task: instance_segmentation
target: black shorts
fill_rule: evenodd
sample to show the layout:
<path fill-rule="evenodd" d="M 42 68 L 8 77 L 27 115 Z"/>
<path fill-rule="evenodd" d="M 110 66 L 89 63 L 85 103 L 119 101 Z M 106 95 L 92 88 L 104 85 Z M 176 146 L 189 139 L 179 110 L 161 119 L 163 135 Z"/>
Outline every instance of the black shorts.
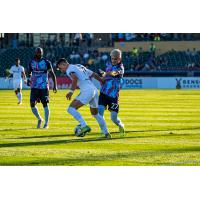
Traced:
<path fill-rule="evenodd" d="M 38 103 L 40 102 L 45 103 L 49 103 L 49 90 L 47 89 L 40 89 L 32 88 L 31 91 L 30 98 L 30 102 L 33 103 Z"/>
<path fill-rule="evenodd" d="M 118 113 L 119 111 L 119 99 L 118 97 L 114 98 L 110 97 L 109 96 L 102 93 L 100 93 L 99 99 L 99 103 L 97 104 L 105 106 L 107 108 L 108 105 L 108 110 L 110 111 L 114 111 Z"/>

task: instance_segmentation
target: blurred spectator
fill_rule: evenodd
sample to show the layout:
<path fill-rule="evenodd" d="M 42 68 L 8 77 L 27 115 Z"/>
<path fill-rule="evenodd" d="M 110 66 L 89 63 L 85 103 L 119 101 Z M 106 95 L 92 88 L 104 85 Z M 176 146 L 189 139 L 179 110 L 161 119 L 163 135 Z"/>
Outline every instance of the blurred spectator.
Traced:
<path fill-rule="evenodd" d="M 109 46 L 113 47 L 114 45 L 115 40 L 116 42 L 116 33 L 111 33 L 110 35 L 110 39 Z"/>
<path fill-rule="evenodd" d="M 160 41 L 160 33 L 155 33 L 154 36 L 154 41 Z"/>
<path fill-rule="evenodd" d="M 139 53 L 138 54 L 138 49 L 135 47 L 134 46 L 131 52 L 131 53 L 133 57 L 137 57 Z"/>
<path fill-rule="evenodd" d="M 69 57 L 72 63 L 76 62 L 75 61 L 75 51 L 72 51 L 72 52 Z"/>
<path fill-rule="evenodd" d="M 84 63 L 87 63 L 90 56 L 88 52 L 85 52 L 83 55 L 83 59 Z"/>
<path fill-rule="evenodd" d="M 87 63 L 88 63 L 89 67 L 90 66 L 94 64 L 94 60 L 91 58 L 90 58 Z"/>
<path fill-rule="evenodd" d="M 13 36 L 12 41 L 12 48 L 17 48 L 17 41 L 16 36 Z M 1 42 L 2 44 L 2 41 Z"/>
<path fill-rule="evenodd" d="M 91 47 L 92 41 L 94 37 L 93 33 L 86 33 L 86 38 L 87 46 L 90 47 Z"/>
<path fill-rule="evenodd" d="M 46 44 L 45 46 L 45 41 L 44 37 L 41 37 L 40 42 L 40 46 L 43 48 L 45 48 Z"/>
<path fill-rule="evenodd" d="M 82 34 L 80 33 L 75 33 L 74 40 L 74 44 L 75 46 L 79 46 L 81 41 L 82 41 Z"/>
<path fill-rule="evenodd" d="M 197 54 L 196 48 L 193 48 L 192 52 L 191 53 L 192 56 L 196 56 Z"/>
<path fill-rule="evenodd" d="M 150 67 L 148 63 L 145 63 L 143 69 L 142 67 L 141 71 L 150 71 Z"/>
<path fill-rule="evenodd" d="M 131 41 L 136 39 L 137 35 L 133 33 L 125 33 L 125 40 L 127 41 Z"/>
<path fill-rule="evenodd" d="M 118 41 L 120 42 L 124 42 L 125 41 L 124 37 L 124 33 L 118 33 Z"/>
<path fill-rule="evenodd" d="M 139 47 L 138 54 L 141 54 L 143 51 L 142 47 Z"/>
<path fill-rule="evenodd" d="M 108 55 L 107 54 L 103 54 L 102 57 L 101 57 L 104 62 L 108 60 Z"/>
<path fill-rule="evenodd" d="M 156 50 L 156 46 L 152 43 L 151 43 L 149 48 L 149 52 L 155 57 Z"/>
<path fill-rule="evenodd" d="M 46 46 L 49 47 L 50 47 L 51 43 L 49 36 L 48 39 L 46 41 Z"/>
<path fill-rule="evenodd" d="M 186 51 L 186 55 L 189 56 L 190 56 L 192 52 L 191 53 L 190 49 L 187 49 Z"/>
<path fill-rule="evenodd" d="M 54 47 L 58 45 L 57 37 L 56 35 L 51 43 L 53 47 L 54 45 Z"/>
<path fill-rule="evenodd" d="M 81 58 L 79 53 L 77 51 L 74 56 L 75 60 L 75 64 L 80 63 L 80 58 Z"/>

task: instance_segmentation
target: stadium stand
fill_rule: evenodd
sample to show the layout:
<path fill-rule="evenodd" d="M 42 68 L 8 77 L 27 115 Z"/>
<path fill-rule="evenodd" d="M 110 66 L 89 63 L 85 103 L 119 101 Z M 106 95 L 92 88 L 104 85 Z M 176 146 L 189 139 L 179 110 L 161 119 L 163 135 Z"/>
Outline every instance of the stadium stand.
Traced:
<path fill-rule="evenodd" d="M 166 71 L 189 70 L 199 70 L 200 60 L 200 53 L 198 50 L 194 55 L 191 51 L 188 55 L 187 51 L 175 51 L 173 50 L 160 55 L 155 57 L 149 52 L 141 52 L 138 56 L 134 56 L 129 52 L 123 52 L 123 58 L 122 62 L 124 63 L 125 68 L 127 72 L 142 71 Z M 103 52 L 99 53 L 97 50 L 89 51 L 84 51 L 84 49 L 80 49 L 77 47 L 57 47 L 53 48 L 44 48 L 44 56 L 52 62 L 54 67 L 55 67 L 56 62 L 59 58 L 64 57 L 68 59 L 70 63 L 74 64 L 76 63 L 80 63 L 87 66 L 92 70 L 97 72 L 99 68 L 105 70 L 106 63 L 109 62 L 109 52 Z M 0 76 L 4 76 L 6 69 L 10 68 L 10 67 L 17 56 L 21 59 L 21 64 L 26 68 L 34 53 L 34 48 L 21 48 L 13 49 L 11 48 L 4 51 L 1 51 L 0 56 L 0 64 L 1 68 L 0 72 Z M 86 59 L 84 56 L 85 52 L 87 52 L 88 56 Z"/>
<path fill-rule="evenodd" d="M 113 33 L 110 38 L 112 42 L 109 41 L 107 36 L 99 34 L 97 38 L 101 38 L 101 37 L 105 39 L 104 44 L 108 44 L 104 51 L 99 51 L 97 44 L 93 45 L 82 42 L 83 45 L 73 45 L 73 42 L 68 45 L 61 46 L 56 40 L 55 43 L 57 45 L 52 45 L 47 39 L 45 46 L 41 45 L 44 49 L 44 56 L 51 61 L 54 68 L 56 63 L 59 58 L 64 57 L 68 59 L 70 63 L 74 64 L 79 63 L 85 65 L 92 70 L 98 72 L 99 67 L 104 70 L 106 66 L 109 61 L 109 45 L 114 41 L 118 41 L 120 36 L 120 40 L 124 41 L 130 44 L 132 40 L 133 41 L 141 41 L 143 42 L 139 42 L 144 45 L 144 41 L 155 41 L 156 45 L 161 44 L 160 40 L 163 41 L 173 41 L 200 40 L 200 34 L 164 34 L 166 33 L 158 34 L 139 34 L 129 33 L 125 34 L 121 33 L 122 34 Z M 177 74 L 177 72 L 198 71 L 200 70 L 200 51 L 195 49 L 196 45 L 198 47 L 197 42 L 195 47 L 188 49 L 180 49 L 176 50 L 172 49 L 159 53 L 151 52 L 148 48 L 144 49 L 137 47 L 136 51 L 131 50 L 127 51 L 123 51 L 123 61 L 126 71 L 126 75 L 136 75 L 143 74 L 144 72 L 148 74 L 153 73 L 160 73 L 166 72 L 166 74 L 171 73 Z M 20 43 L 21 46 L 17 48 L 10 48 L 8 47 L 0 49 L 0 77 L 5 76 L 5 71 L 11 67 L 14 63 L 15 58 L 19 57 L 23 66 L 27 68 L 29 62 L 34 54 L 34 47 L 23 47 L 22 43 Z M 56 75 L 61 75 L 58 71 Z M 135 46 L 138 42 L 133 43 L 135 44 Z M 93 40 L 93 44 L 95 43 Z M 157 47 L 158 49 L 161 47 Z"/>

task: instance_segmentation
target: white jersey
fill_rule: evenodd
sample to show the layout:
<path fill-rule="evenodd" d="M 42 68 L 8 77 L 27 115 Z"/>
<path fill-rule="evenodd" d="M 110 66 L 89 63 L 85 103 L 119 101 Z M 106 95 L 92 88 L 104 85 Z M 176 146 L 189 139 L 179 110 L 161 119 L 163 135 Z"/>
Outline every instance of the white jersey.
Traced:
<path fill-rule="evenodd" d="M 89 90 L 87 89 L 92 88 L 96 89 L 96 88 L 90 79 L 90 77 L 93 73 L 93 72 L 82 65 L 79 64 L 75 65 L 70 64 L 67 70 L 66 71 L 67 76 L 71 78 L 71 74 L 74 73 L 75 73 L 75 74 L 77 78 L 78 79 L 77 84 L 81 91 L 82 90 Z"/>
<path fill-rule="evenodd" d="M 23 68 L 20 64 L 18 67 L 15 65 L 13 65 L 9 71 L 12 75 L 13 73 L 13 80 L 22 80 L 22 72 L 24 72 L 24 66 Z"/>

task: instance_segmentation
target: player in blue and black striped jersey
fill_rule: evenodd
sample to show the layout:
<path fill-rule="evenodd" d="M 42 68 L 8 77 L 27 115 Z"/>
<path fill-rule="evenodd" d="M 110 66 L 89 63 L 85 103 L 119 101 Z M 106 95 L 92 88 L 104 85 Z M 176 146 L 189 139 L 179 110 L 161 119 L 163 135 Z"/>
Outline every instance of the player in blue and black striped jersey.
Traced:
<path fill-rule="evenodd" d="M 107 67 L 105 72 L 101 70 L 100 71 L 100 72 L 104 78 L 104 82 L 102 86 L 100 91 L 99 102 L 99 112 L 103 117 L 105 109 L 108 107 L 108 109 L 111 113 L 111 119 L 119 128 L 119 132 L 123 135 L 125 134 L 124 125 L 118 117 L 119 107 L 119 92 L 121 88 L 121 85 L 124 72 L 124 68 L 122 62 L 121 63 L 122 57 L 122 52 L 118 49 L 113 49 L 110 54 L 111 58 L 111 62 Z"/>
<path fill-rule="evenodd" d="M 48 128 L 49 118 L 49 113 L 50 113 L 48 105 L 49 101 L 49 90 L 48 75 L 50 75 L 51 76 L 54 83 L 53 91 L 57 93 L 57 86 L 56 77 L 50 61 L 46 60 L 48 59 L 43 58 L 43 49 L 39 47 L 35 49 L 35 55 L 34 57 L 29 64 L 28 71 L 28 76 L 31 77 L 28 82 L 31 87 L 30 101 L 30 105 L 33 113 L 36 117 L 38 119 L 37 128 L 40 128 L 41 124 L 43 121 L 42 117 L 40 115 L 36 106 L 37 103 L 41 102 L 43 105 L 45 117 L 45 123 L 43 127 L 44 128 Z"/>

